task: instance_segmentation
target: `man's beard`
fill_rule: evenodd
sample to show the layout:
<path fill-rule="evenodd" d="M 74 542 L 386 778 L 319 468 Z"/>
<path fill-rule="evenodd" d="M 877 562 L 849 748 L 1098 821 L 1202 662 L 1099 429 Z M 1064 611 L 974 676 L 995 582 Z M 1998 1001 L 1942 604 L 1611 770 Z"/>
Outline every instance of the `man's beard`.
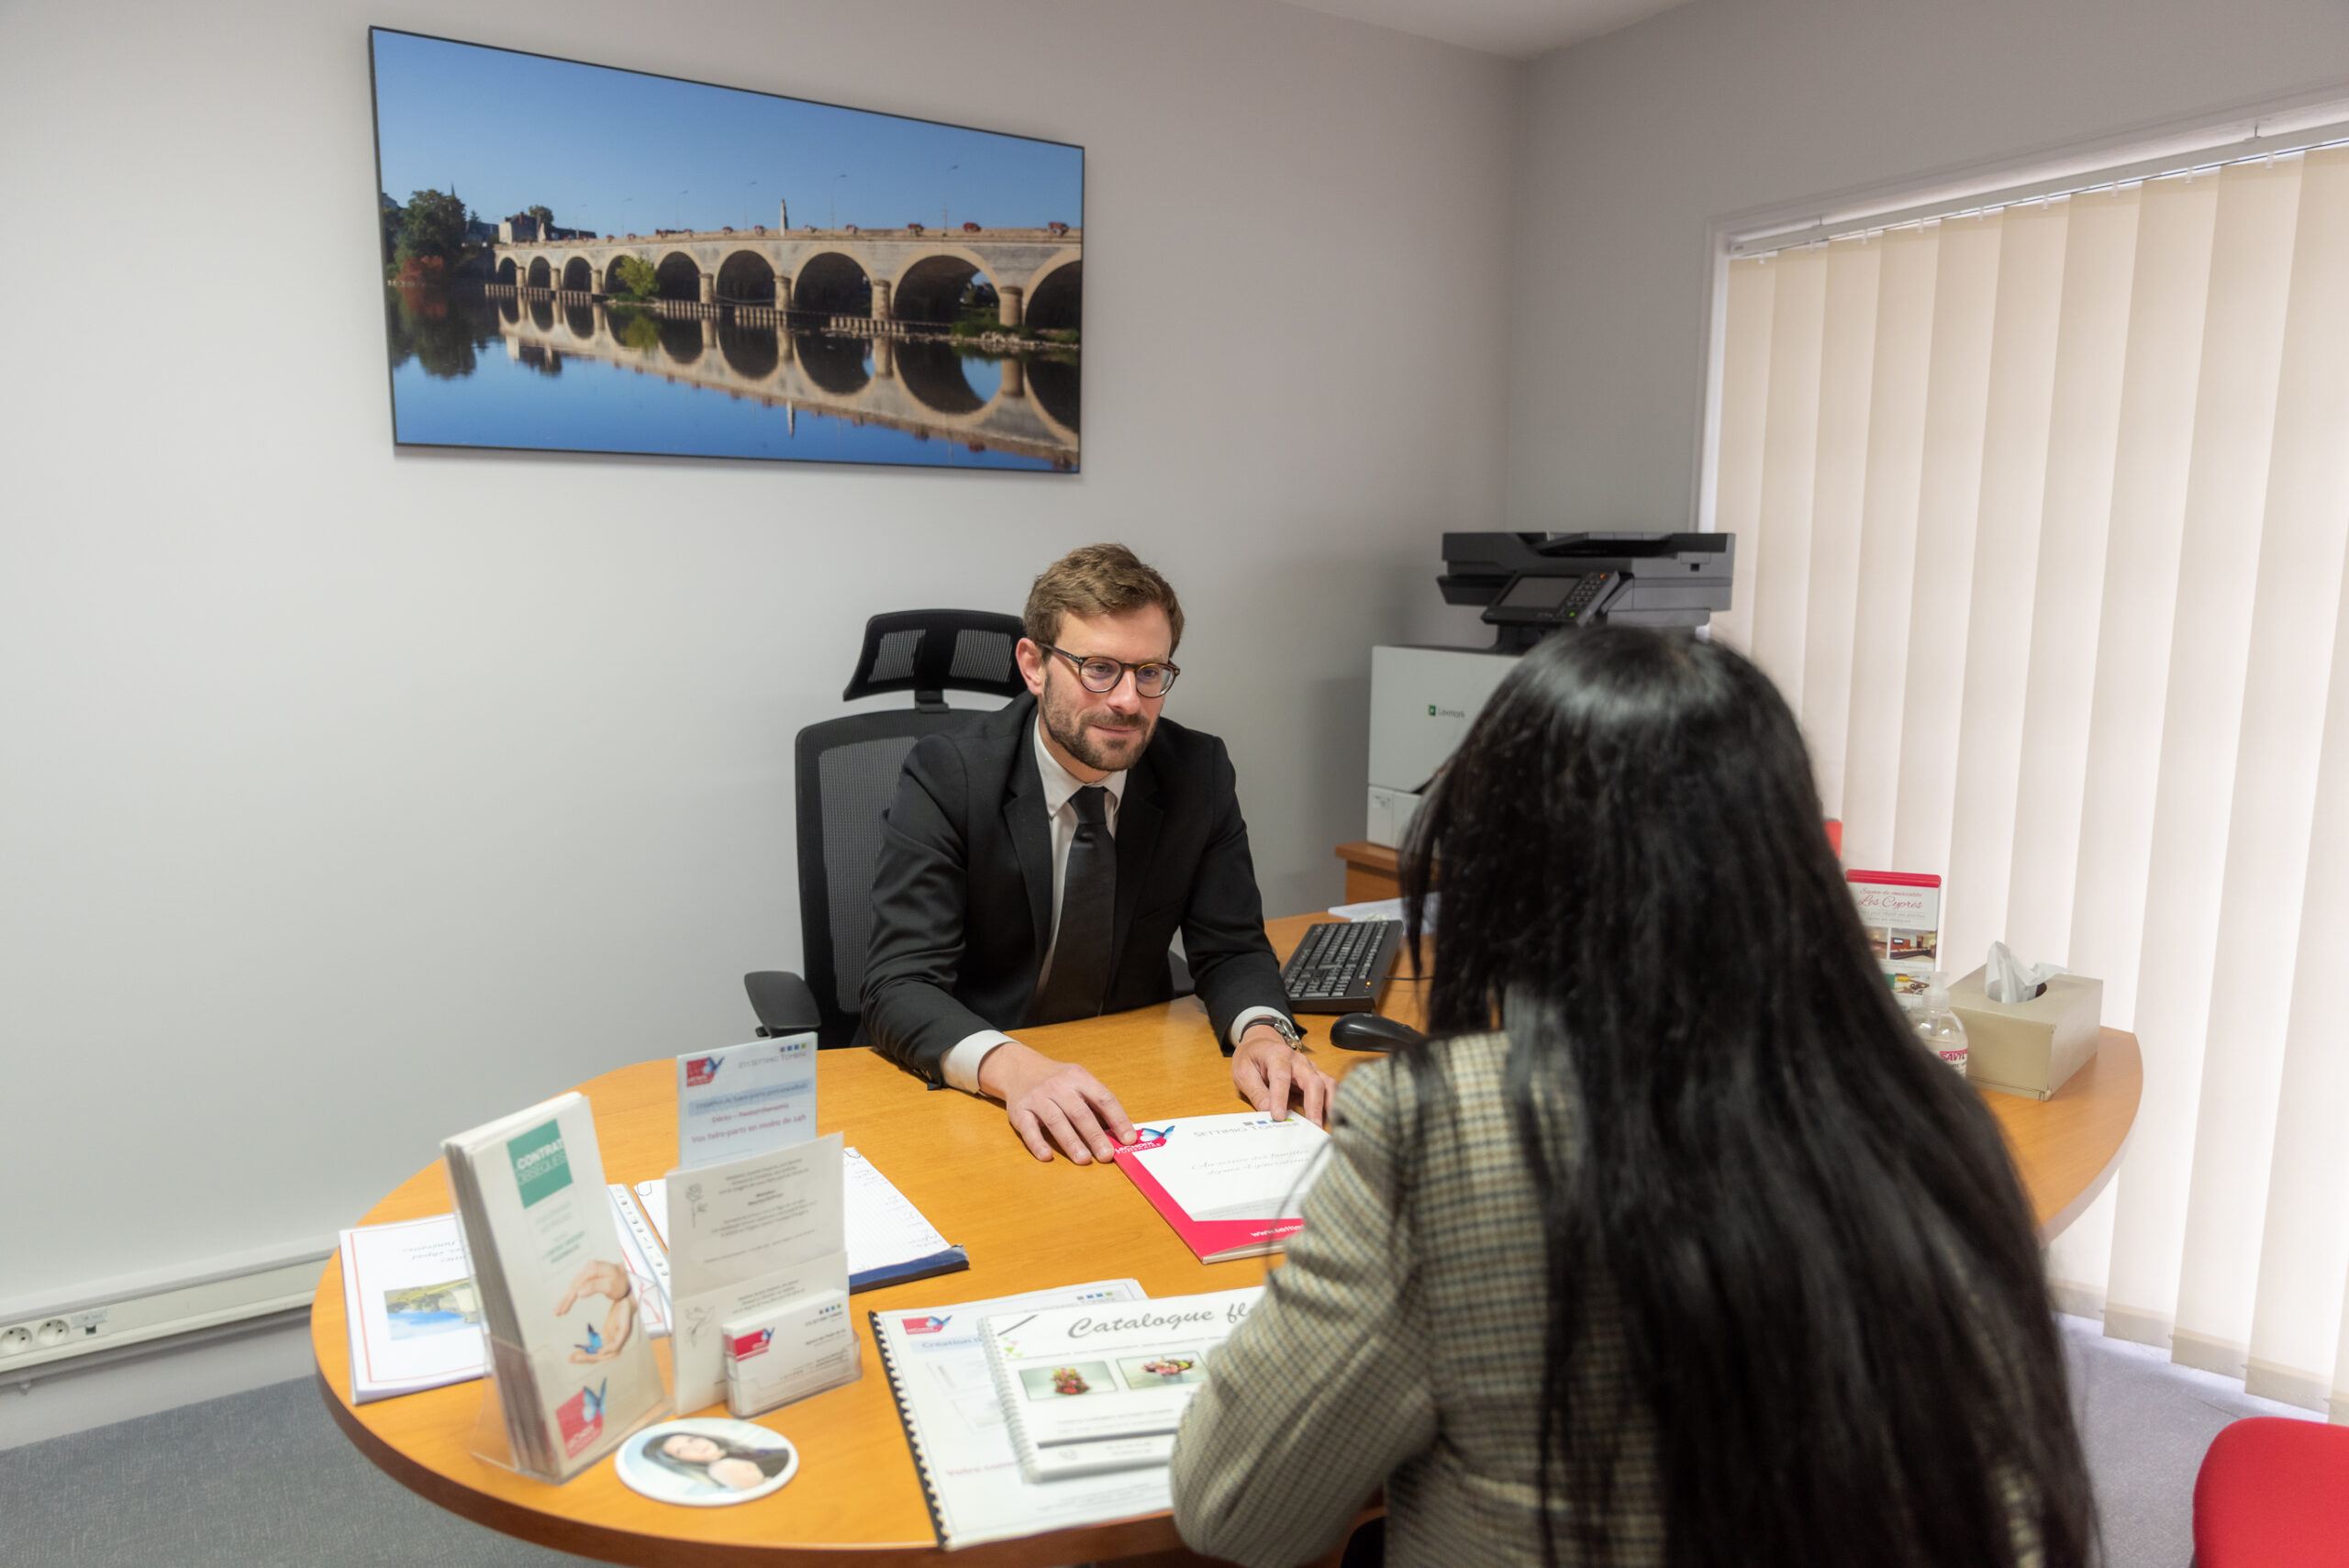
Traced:
<path fill-rule="evenodd" d="M 1131 722 L 1137 727 L 1134 734 L 1122 738 L 1131 748 L 1122 758 L 1101 742 L 1081 722 L 1081 715 L 1057 701 L 1056 682 L 1049 685 L 1040 710 L 1048 735 L 1066 752 L 1089 768 L 1110 773 L 1130 767 L 1144 750 L 1154 729 L 1154 717 L 1138 714 Z"/>

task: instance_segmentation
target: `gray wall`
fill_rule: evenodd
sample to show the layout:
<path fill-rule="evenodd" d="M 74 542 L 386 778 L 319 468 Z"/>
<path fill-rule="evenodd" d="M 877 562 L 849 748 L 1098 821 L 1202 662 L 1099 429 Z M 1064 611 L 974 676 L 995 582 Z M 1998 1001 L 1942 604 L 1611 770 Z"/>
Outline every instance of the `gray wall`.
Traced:
<path fill-rule="evenodd" d="M 1441 628 L 1436 531 L 1500 519 L 1510 167 L 1520 66 L 1256 0 L 996 0 L 982 7 L 899 0 L 694 0 L 651 14 L 641 5 L 262 0 L 207 7 L 118 3 L 7 8 L 0 38 L 0 216 L 16 279 L 0 405 L 9 467 L 0 540 L 0 1299 L 18 1307 L 330 1233 L 434 1155 L 437 1138 L 620 1063 L 746 1037 L 740 973 L 797 959 L 788 742 L 798 726 L 831 714 L 868 613 L 933 603 L 1017 607 L 1035 570 L 1076 542 L 1122 537 L 1172 574 L 1190 612 L 1174 714 L 1230 741 L 1270 907 L 1318 906 L 1341 891 L 1330 843 L 1360 833 L 1369 644 Z M 370 22 L 1083 143 L 1087 147 L 1085 472 L 1079 479 L 393 450 L 389 440 L 365 28 Z M 1218 317 L 1219 284 L 1241 278 L 1266 306 Z"/>
<path fill-rule="evenodd" d="M 1692 516 L 1703 393 L 1701 312 L 1709 284 L 1708 223 L 1731 214 L 2016 158 L 2349 80 L 2349 6 L 2339 0 L 2252 0 L 2235 6 L 2171 0 L 1697 0 L 1637 26 L 1544 59 L 1532 71 L 1520 160 L 1508 511 L 1518 528 L 1687 527 Z"/>

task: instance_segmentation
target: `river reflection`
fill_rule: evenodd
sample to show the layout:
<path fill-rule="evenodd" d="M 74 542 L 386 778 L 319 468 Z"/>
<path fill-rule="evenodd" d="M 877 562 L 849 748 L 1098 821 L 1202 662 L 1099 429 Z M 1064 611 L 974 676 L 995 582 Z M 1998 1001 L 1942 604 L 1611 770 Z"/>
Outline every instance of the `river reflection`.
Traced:
<path fill-rule="evenodd" d="M 396 439 L 409 443 L 1072 471 L 1077 467 L 1080 367 L 1074 354 L 993 356 L 942 339 L 901 340 L 667 316 L 621 305 L 393 288 L 386 291 Z"/>

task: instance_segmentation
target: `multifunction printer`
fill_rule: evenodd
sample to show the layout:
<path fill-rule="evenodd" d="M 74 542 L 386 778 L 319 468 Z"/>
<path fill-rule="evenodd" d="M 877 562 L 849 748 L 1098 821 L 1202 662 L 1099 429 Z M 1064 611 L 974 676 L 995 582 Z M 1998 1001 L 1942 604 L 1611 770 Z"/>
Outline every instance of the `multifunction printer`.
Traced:
<path fill-rule="evenodd" d="M 1483 606 L 1482 620 L 1497 628 L 1494 645 L 1479 649 L 1385 645 L 1373 647 L 1367 839 L 1375 844 L 1398 846 L 1420 801 L 1518 656 L 1550 635 L 1613 623 L 1696 631 L 1730 606 L 1735 536 L 1723 533 L 1584 533 L 1450 532 L 1442 537 L 1446 569 L 1437 581 L 1447 604 Z"/>

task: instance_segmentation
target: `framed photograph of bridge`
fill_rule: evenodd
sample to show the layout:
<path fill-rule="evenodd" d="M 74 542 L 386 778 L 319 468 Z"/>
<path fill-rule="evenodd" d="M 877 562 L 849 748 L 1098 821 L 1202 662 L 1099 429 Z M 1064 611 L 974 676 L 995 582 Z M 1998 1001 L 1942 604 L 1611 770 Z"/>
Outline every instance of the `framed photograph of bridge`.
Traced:
<path fill-rule="evenodd" d="M 395 444 L 1076 473 L 1079 467 L 1084 150 L 1071 145 L 376 28 L 370 32 L 393 430 Z"/>

